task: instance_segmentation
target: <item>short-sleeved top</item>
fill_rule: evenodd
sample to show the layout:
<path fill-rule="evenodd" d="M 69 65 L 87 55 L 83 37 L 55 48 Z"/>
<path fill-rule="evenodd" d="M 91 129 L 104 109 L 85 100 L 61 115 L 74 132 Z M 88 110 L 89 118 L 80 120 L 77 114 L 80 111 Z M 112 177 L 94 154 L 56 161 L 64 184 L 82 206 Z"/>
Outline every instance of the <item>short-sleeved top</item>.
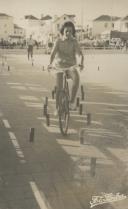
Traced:
<path fill-rule="evenodd" d="M 56 51 L 56 55 L 55 62 L 56 66 L 61 67 L 70 67 L 76 64 L 76 54 L 80 54 L 80 48 L 78 43 L 76 39 L 72 37 L 71 39 L 60 39 L 62 38 L 57 39 L 56 43 L 55 41 L 54 50 Z"/>
<path fill-rule="evenodd" d="M 28 47 L 29 46 L 33 46 L 34 44 L 34 40 L 32 39 L 28 39 L 27 42 Z"/>

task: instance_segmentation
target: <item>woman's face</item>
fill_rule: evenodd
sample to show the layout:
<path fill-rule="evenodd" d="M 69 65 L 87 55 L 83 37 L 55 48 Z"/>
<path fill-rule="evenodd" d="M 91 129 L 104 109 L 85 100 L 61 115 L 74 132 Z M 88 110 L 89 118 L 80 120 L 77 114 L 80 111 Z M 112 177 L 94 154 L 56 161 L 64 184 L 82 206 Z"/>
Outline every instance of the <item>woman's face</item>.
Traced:
<path fill-rule="evenodd" d="M 73 35 L 73 31 L 72 27 L 65 27 L 64 30 L 63 34 L 65 38 L 71 38 Z"/>

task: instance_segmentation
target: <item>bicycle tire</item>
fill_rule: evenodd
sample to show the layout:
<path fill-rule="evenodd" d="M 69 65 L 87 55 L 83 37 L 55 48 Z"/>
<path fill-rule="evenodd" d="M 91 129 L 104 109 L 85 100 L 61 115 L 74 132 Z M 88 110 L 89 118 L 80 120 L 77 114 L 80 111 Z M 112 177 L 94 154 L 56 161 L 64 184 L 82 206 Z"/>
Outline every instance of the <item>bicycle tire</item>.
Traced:
<path fill-rule="evenodd" d="M 61 93 L 60 91 L 59 98 L 58 110 L 59 120 L 59 124 L 60 130 L 62 134 L 63 135 L 67 135 L 68 130 L 69 118 L 69 99 L 67 94 L 65 93 L 67 92 L 62 91 Z"/>

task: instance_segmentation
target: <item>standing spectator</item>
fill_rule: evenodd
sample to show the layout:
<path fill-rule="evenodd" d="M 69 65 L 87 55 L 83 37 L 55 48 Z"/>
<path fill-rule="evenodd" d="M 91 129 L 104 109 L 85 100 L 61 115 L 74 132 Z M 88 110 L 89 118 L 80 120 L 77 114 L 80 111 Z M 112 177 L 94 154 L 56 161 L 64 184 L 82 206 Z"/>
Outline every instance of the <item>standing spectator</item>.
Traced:
<path fill-rule="evenodd" d="M 1 47 L 3 50 L 4 46 L 4 41 L 2 37 L 1 42 Z"/>
<path fill-rule="evenodd" d="M 128 40 L 126 40 L 126 52 L 128 49 Z"/>
<path fill-rule="evenodd" d="M 32 40 L 32 36 L 31 34 L 28 40 L 27 39 L 27 43 L 28 57 L 28 61 L 30 56 L 32 60 L 33 56 L 33 48 L 35 43 L 33 39 Z"/>

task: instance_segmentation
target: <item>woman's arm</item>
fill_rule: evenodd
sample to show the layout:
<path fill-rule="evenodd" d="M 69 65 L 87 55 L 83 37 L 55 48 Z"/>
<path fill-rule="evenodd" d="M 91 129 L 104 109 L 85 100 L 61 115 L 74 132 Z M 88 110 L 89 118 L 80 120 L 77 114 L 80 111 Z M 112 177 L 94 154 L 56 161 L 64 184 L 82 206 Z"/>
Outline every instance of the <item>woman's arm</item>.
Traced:
<path fill-rule="evenodd" d="M 75 40 L 75 44 L 76 54 L 78 54 L 81 58 L 80 64 L 81 66 L 80 65 L 82 71 L 84 67 L 84 56 L 79 44 L 77 41 L 78 40 Z"/>

